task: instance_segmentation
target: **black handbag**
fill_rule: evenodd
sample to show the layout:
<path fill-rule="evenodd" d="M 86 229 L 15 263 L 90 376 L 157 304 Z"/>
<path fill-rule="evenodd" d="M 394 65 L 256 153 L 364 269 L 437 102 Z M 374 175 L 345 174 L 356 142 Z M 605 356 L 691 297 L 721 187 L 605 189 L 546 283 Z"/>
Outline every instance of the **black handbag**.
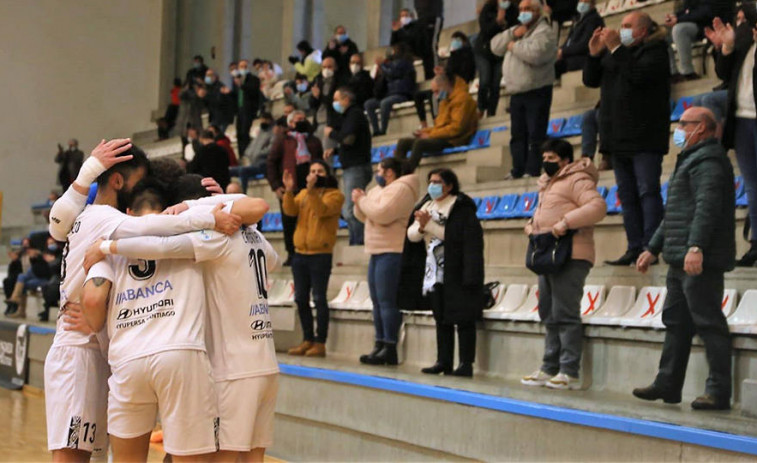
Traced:
<path fill-rule="evenodd" d="M 568 230 L 567 234 L 559 238 L 555 238 L 551 233 L 538 234 L 529 236 L 529 241 L 526 259 L 526 267 L 538 275 L 553 274 L 559 272 L 563 267 L 571 258 L 574 230 Z"/>

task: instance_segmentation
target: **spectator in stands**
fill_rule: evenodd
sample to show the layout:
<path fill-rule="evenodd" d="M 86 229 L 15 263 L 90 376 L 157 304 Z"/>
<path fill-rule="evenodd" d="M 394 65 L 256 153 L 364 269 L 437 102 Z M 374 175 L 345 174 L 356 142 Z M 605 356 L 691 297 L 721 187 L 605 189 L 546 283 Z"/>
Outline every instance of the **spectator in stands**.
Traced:
<path fill-rule="evenodd" d="M 198 152 L 201 146 L 199 139 L 199 134 L 197 129 L 190 127 L 187 131 L 187 143 L 183 149 L 183 159 L 186 164 L 193 161 L 197 152 Z"/>
<path fill-rule="evenodd" d="M 234 80 L 234 86 L 231 93 L 233 101 L 236 101 L 237 107 L 237 137 L 238 151 L 244 153 L 250 142 L 250 131 L 253 121 L 257 117 L 263 97 L 260 90 L 260 80 L 250 72 L 248 60 L 240 60 L 238 67 L 238 76 Z"/>
<path fill-rule="evenodd" d="M 64 151 L 62 145 L 58 143 L 58 151 L 55 157 L 55 162 L 59 165 L 57 177 L 64 193 L 78 175 L 84 160 L 84 153 L 78 147 L 78 140 L 71 138 L 68 142 L 68 149 Z"/>
<path fill-rule="evenodd" d="M 222 132 L 218 126 L 214 125 L 210 125 L 208 128 L 209 131 L 213 133 L 214 140 L 216 144 L 222 147 L 226 152 L 228 156 L 229 162 L 229 167 L 235 167 L 239 165 L 238 159 L 236 154 L 231 144 L 230 138 Z"/>
<path fill-rule="evenodd" d="M 416 86 L 415 78 L 416 74 L 413 62 L 404 44 L 400 43 L 391 47 L 387 54 L 386 59 L 377 58 L 376 63 L 379 67 L 376 79 L 377 88 L 374 97 L 365 102 L 364 107 L 372 126 L 374 136 L 385 135 L 387 129 L 393 105 L 410 100 L 415 92 Z M 380 107 L 381 113 L 381 121 L 380 125 L 376 112 Z"/>
<path fill-rule="evenodd" d="M 277 119 L 276 124 L 286 128 L 288 125 L 288 116 L 298 109 L 291 103 L 286 103 L 283 108 L 282 112 L 282 116 Z M 301 111 L 305 112 L 304 110 Z"/>
<path fill-rule="evenodd" d="M 332 149 L 335 145 L 329 138 L 324 135 L 324 131 L 325 127 L 329 126 L 333 127 L 338 126 L 340 117 L 333 107 L 333 100 L 336 90 L 346 83 L 340 80 L 341 74 L 337 74 L 336 60 L 330 57 L 323 60 L 321 73 L 314 79 L 311 90 L 310 106 L 314 113 L 314 123 L 317 130 L 316 134 L 322 141 L 326 149 Z"/>
<path fill-rule="evenodd" d="M 321 72 L 322 54 L 320 50 L 313 49 L 307 40 L 303 40 L 297 44 L 298 56 L 293 56 L 289 57 L 289 62 L 293 64 L 297 73 L 305 75 L 310 82 Z"/>
<path fill-rule="evenodd" d="M 606 216 L 606 203 L 597 190 L 598 172 L 591 159 L 582 158 L 574 162 L 572 145 L 565 140 L 553 139 L 544 143 L 542 150 L 544 173 L 539 179 L 539 206 L 534 215 L 527 223 L 525 231 L 528 236 L 550 233 L 556 237 L 564 236 L 573 230 L 571 259 L 557 273 L 539 275 L 539 316 L 546 329 L 545 346 L 542 366 L 533 373 L 522 378 L 522 384 L 533 386 L 545 386 L 557 389 L 578 389 L 582 386 L 579 378 L 582 344 L 581 303 L 585 281 L 595 259 L 593 227 Z"/>
<path fill-rule="evenodd" d="M 204 130 L 200 136 L 200 146 L 193 160 L 189 162 L 186 169 L 188 173 L 193 173 L 202 175 L 202 177 L 212 177 L 224 191 L 230 181 L 229 168 L 229 157 L 227 151 L 216 143 L 213 132 L 209 130 Z"/>
<path fill-rule="evenodd" d="M 618 190 L 618 196 L 622 205 L 624 226 L 628 242 L 626 254 L 607 264 L 627 266 L 634 263 L 651 238 L 662 219 L 663 211 L 660 183 L 663 156 L 668 152 L 670 131 L 670 98 L 671 92 L 667 46 L 665 40 L 666 31 L 653 22 L 649 15 L 641 11 L 635 11 L 623 17 L 620 32 L 606 28 L 595 31 L 589 43 L 590 56 L 587 60 L 583 75 L 584 84 L 593 88 L 601 87 L 600 136 L 600 150 L 611 154 Z"/>
<path fill-rule="evenodd" d="M 519 5 L 519 17 L 520 25 L 511 27 L 493 38 L 490 44 L 492 53 L 498 56 L 504 56 L 503 71 L 505 86 L 510 96 L 511 132 L 510 148 L 514 166 L 508 178 L 521 178 L 525 174 L 535 177 L 540 175 L 540 147 L 546 136 L 551 105 L 554 77 L 554 65 L 557 49 L 556 39 L 548 18 L 542 14 L 542 6 L 539 0 L 522 0 Z"/>
<path fill-rule="evenodd" d="M 230 86 L 233 88 L 235 84 L 234 79 L 239 76 L 238 66 L 238 62 L 237 61 L 233 61 L 229 63 L 228 68 L 229 73 L 230 77 Z"/>
<path fill-rule="evenodd" d="M 481 317 L 483 308 L 483 284 L 484 276 L 483 231 L 476 214 L 476 206 L 472 199 L 460 191 L 459 182 L 454 172 L 445 168 L 431 170 L 428 176 L 428 193 L 416 207 L 409 226 L 403 250 L 398 301 L 400 309 L 413 310 L 425 309 L 430 304 L 436 324 L 437 358 L 434 366 L 422 369 L 422 373 L 472 377 L 475 358 L 476 334 L 475 321 Z M 455 324 L 457 328 L 460 365 L 453 371 Z"/>
<path fill-rule="evenodd" d="M 417 20 L 421 35 L 422 47 L 418 56 L 423 60 L 424 76 L 425 80 L 431 80 L 434 76 L 433 70 L 438 64 L 438 56 L 437 51 L 439 36 L 443 26 L 443 17 L 444 9 L 443 0 L 414 0 L 414 7 L 417 14 Z"/>
<path fill-rule="evenodd" d="M 349 245 L 364 245 L 364 224 L 355 217 L 351 192 L 356 189 L 364 190 L 370 182 L 373 172 L 371 164 L 371 150 L 372 146 L 371 135 L 367 120 L 363 111 L 355 102 L 356 98 L 351 89 L 345 86 L 338 89 L 334 96 L 334 108 L 342 117 L 338 128 L 329 126 L 325 128 L 324 134 L 334 142 L 338 143 L 339 157 L 343 172 L 343 186 L 346 200 L 342 214 L 348 224 L 349 232 Z M 326 150 L 327 159 L 334 150 Z"/>
<path fill-rule="evenodd" d="M 580 0 L 576 6 L 577 15 L 574 19 L 567 37 L 563 45 L 558 49 L 557 60 L 555 64 L 556 77 L 560 78 L 566 72 L 582 70 L 589 53 L 588 43 L 596 29 L 605 26 L 604 20 L 596 10 L 596 0 Z"/>
<path fill-rule="evenodd" d="M 361 189 L 356 189 L 351 192 L 355 216 L 365 224 L 365 252 L 371 255 L 368 268 L 368 281 L 373 309 L 373 317 L 375 333 L 375 344 L 372 352 L 359 358 L 362 363 L 376 365 L 398 365 L 397 344 L 402 315 L 397 304 L 397 294 L 400 281 L 400 274 L 397 270 L 401 266 L 402 252 L 408 220 L 414 208 L 420 189 L 419 180 L 416 174 L 403 175 L 403 160 L 391 157 L 381 160 L 375 178 L 377 186 L 369 190 L 367 194 Z"/>
<path fill-rule="evenodd" d="M 715 12 L 711 0 L 683 0 L 681 8 L 674 13 L 666 15 L 665 24 L 670 31 L 667 39 L 669 44 L 675 43 L 681 67 L 676 66 L 675 54 L 671 47 L 669 51 L 670 69 L 673 82 L 692 80 L 700 78 L 693 68 L 692 50 L 694 42 L 702 38 L 704 27 L 710 24 L 715 16 Z"/>
<path fill-rule="evenodd" d="M 11 295 L 8 299 L 8 303 L 15 305 L 16 309 L 7 315 L 11 318 L 24 318 L 26 315 L 26 304 L 28 292 L 44 288 L 52 278 L 55 267 L 60 271 L 60 262 L 62 251 L 53 239 L 53 244 L 49 244 L 50 248 L 46 248 L 44 252 L 30 246 L 24 251 L 29 260 L 28 270 L 18 276 Z M 48 243 L 52 238 L 48 238 Z"/>
<path fill-rule="evenodd" d="M 334 36 L 328 42 L 322 54 L 323 58 L 332 57 L 336 61 L 337 67 L 337 74 L 340 74 L 339 81 L 346 82 L 351 77 L 349 65 L 351 57 L 359 52 L 357 45 L 348 36 L 346 28 L 342 25 L 338 25 L 334 30 Z"/>
<path fill-rule="evenodd" d="M 258 76 L 261 82 L 261 92 L 266 99 L 271 100 L 278 98 L 282 95 L 282 91 L 283 82 L 281 82 L 282 69 L 279 66 L 268 60 L 261 61 L 260 68 L 258 72 Z"/>
<path fill-rule="evenodd" d="M 174 127 L 178 113 L 180 103 L 180 99 L 179 95 L 182 88 L 180 78 L 175 78 L 173 84 L 173 86 L 170 92 L 170 102 L 163 117 L 158 120 L 158 125 L 159 139 L 161 140 L 169 138 L 170 130 Z"/>
<path fill-rule="evenodd" d="M 187 131 L 190 126 L 201 132 L 203 126 L 202 123 L 203 98 L 208 94 L 204 84 L 186 84 L 180 93 L 180 107 L 175 128 L 175 130 L 183 139 L 187 139 Z"/>
<path fill-rule="evenodd" d="M 230 175 L 233 177 L 239 177 L 242 191 L 246 194 L 249 180 L 259 175 L 265 175 L 267 171 L 267 162 L 268 156 L 274 141 L 273 116 L 269 113 L 262 113 L 260 119 L 260 129 L 257 135 L 248 147 L 240 161 L 240 166 L 230 168 Z"/>
<path fill-rule="evenodd" d="M 711 111 L 700 107 L 693 107 L 684 112 L 673 136 L 675 145 L 682 150 L 678 156 L 675 170 L 670 179 L 665 217 L 645 252 L 638 258 L 637 269 L 645 273 L 661 251 L 669 267 L 667 278 L 667 295 L 661 317 L 666 328 L 663 349 L 656 378 L 650 386 L 633 390 L 634 396 L 646 400 L 662 399 L 666 403 L 680 403 L 693 335 L 697 334 L 703 341 L 710 371 L 706 382 L 705 393 L 692 402 L 692 409 L 717 410 L 729 409 L 732 385 L 731 374 L 731 339 L 727 322 L 721 306 L 724 289 L 724 273 L 734 268 L 735 242 L 735 201 L 733 169 L 724 149 L 716 138 L 717 123 Z"/>
<path fill-rule="evenodd" d="M 502 77 L 502 67 L 503 61 L 502 57 L 494 55 L 491 51 L 490 46 L 491 39 L 509 26 L 517 23 L 518 8 L 517 1 L 487 0 L 482 6 L 478 16 L 479 32 L 474 46 L 476 65 L 479 76 L 478 107 L 480 119 L 486 115 L 495 116 L 500 96 L 500 88 Z"/>
<path fill-rule="evenodd" d="M 303 111 L 295 111 L 288 116 L 288 128 L 286 132 L 274 140 L 267 161 L 267 179 L 272 190 L 280 201 L 281 210 L 283 211 L 283 197 L 285 193 L 285 186 L 281 180 L 285 172 L 289 172 L 295 179 L 295 188 L 293 192 L 297 193 L 306 186 L 306 179 L 309 172 L 311 161 L 323 159 L 323 147 L 320 139 L 314 136 L 311 124 L 307 120 Z M 293 238 L 297 221 L 296 216 L 292 217 L 282 214 L 282 222 L 285 247 L 288 254 L 284 266 L 290 265 L 295 252 L 295 248 Z"/>
<path fill-rule="evenodd" d="M 16 312 L 18 308 L 18 305 L 9 301 L 12 294 L 18 278 L 25 271 L 24 267 L 28 268 L 28 257 L 25 252 L 30 248 L 30 239 L 25 237 L 22 241 L 21 248 L 17 251 L 8 251 L 9 264 L 6 276 L 3 280 L 3 287 L 6 304 L 4 315 L 7 316 Z"/>
<path fill-rule="evenodd" d="M 203 101 L 208 108 L 210 124 L 217 126 L 221 133 L 225 133 L 228 126 L 233 122 L 236 109 L 235 103 L 231 94 L 231 89 L 223 84 L 213 69 L 207 69 L 204 81 L 207 88 L 207 93 Z"/>
<path fill-rule="evenodd" d="M 204 58 L 200 55 L 195 55 L 193 59 L 193 63 L 192 67 L 187 71 L 184 84 L 187 85 L 192 85 L 202 83 L 206 74 L 208 68 L 204 63 Z"/>
<path fill-rule="evenodd" d="M 338 188 L 338 181 L 326 162 L 315 159 L 310 165 L 309 173 L 306 178 L 305 188 L 295 195 L 297 185 L 295 177 L 290 171 L 285 171 L 282 180 L 286 192 L 283 196 L 283 214 L 297 217 L 297 226 L 294 238 L 296 252 L 292 261 L 292 271 L 295 289 L 295 297 L 304 339 L 302 343 L 288 350 L 289 355 L 304 355 L 310 357 L 324 357 L 326 353 L 325 343 L 327 339 L 329 320 L 329 310 L 327 298 L 328 281 L 331 273 L 333 248 L 336 242 L 340 213 L 345 198 Z M 317 315 L 317 336 L 314 332 L 312 310 L 310 303 L 311 292 Z"/>
<path fill-rule="evenodd" d="M 301 74 L 297 74 L 293 83 L 289 83 L 284 86 L 284 98 L 286 103 L 292 105 L 294 109 L 300 110 L 306 112 L 309 116 L 310 108 L 310 101 L 311 95 L 310 88 L 310 84 L 307 77 Z"/>
<path fill-rule="evenodd" d="M 374 96 L 374 91 L 375 83 L 369 72 L 363 68 L 363 61 L 360 54 L 355 54 L 350 57 L 349 66 L 350 75 L 347 84 L 356 96 L 355 104 L 361 108 L 363 108 L 366 101 Z"/>
<path fill-rule="evenodd" d="M 478 122 L 475 102 L 469 93 L 467 85 L 461 77 L 451 77 L 443 73 L 434 78 L 431 85 L 435 98 L 439 99 L 439 114 L 436 119 L 433 127 L 419 130 L 414 133 L 414 138 L 403 138 L 398 141 L 395 156 L 404 159 L 410 154 L 407 168 L 409 173 L 415 171 L 424 154 L 436 154 L 448 148 L 468 144 L 477 130 Z"/>
<path fill-rule="evenodd" d="M 452 35 L 450 46 L 450 55 L 445 67 L 439 66 L 435 67 L 434 71 L 436 75 L 443 73 L 448 75 L 460 77 L 468 84 L 474 79 L 476 70 L 473 51 L 467 36 L 460 31 L 455 31 Z M 415 92 L 414 97 L 415 107 L 420 120 L 421 128 L 427 128 L 426 113 L 425 109 L 426 101 L 429 101 L 432 113 L 432 118 L 436 116 L 434 111 L 433 92 L 430 90 L 422 90 Z"/>
<path fill-rule="evenodd" d="M 736 266 L 752 267 L 757 261 L 757 200 L 757 138 L 757 113 L 754 87 L 755 57 L 757 50 L 757 31 L 752 23 L 748 34 L 738 34 L 730 24 L 726 25 L 719 19 L 714 19 L 712 33 L 721 44 L 721 50 L 716 55 L 716 70 L 719 77 L 728 84 L 728 107 L 723 134 L 723 144 L 726 149 L 735 149 L 740 172 L 743 177 L 748 203 L 748 213 L 751 224 L 750 247 L 747 253 L 737 261 Z"/>
<path fill-rule="evenodd" d="M 582 156 L 594 160 L 597 149 L 599 130 L 600 102 L 598 102 L 596 106 L 583 114 L 581 124 L 581 150 Z M 612 169 L 611 159 L 608 153 L 602 153 L 602 158 L 598 167 L 598 171 L 604 171 Z"/>
<path fill-rule="evenodd" d="M 392 23 L 392 32 L 390 40 L 390 47 L 400 43 L 404 43 L 407 49 L 415 56 L 419 57 L 423 55 L 425 48 L 425 39 L 423 27 L 417 20 L 414 12 L 407 8 L 403 8 L 400 12 L 398 20 Z"/>
<path fill-rule="evenodd" d="M 51 278 L 42 286 L 43 308 L 38 314 L 38 319 L 42 322 L 47 322 L 49 318 L 50 307 L 58 305 L 60 293 L 60 277 L 62 261 L 62 257 L 64 245 L 55 241 L 52 237 L 48 237 L 46 251 L 42 254 L 43 258 L 50 267 Z"/>

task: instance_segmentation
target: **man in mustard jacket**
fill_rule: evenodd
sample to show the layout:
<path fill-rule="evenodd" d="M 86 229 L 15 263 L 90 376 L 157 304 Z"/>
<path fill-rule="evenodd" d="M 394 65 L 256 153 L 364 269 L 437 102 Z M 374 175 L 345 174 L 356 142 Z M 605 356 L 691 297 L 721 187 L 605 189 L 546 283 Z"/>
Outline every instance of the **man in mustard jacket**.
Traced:
<path fill-rule="evenodd" d="M 403 138 L 398 141 L 395 157 L 406 158 L 409 151 L 411 152 L 407 167 L 409 172 L 413 172 L 419 164 L 424 153 L 439 153 L 445 149 L 468 144 L 475 133 L 478 125 L 477 108 L 475 101 L 468 92 L 468 86 L 462 78 L 455 76 L 449 76 L 443 73 L 435 77 L 432 82 L 431 87 L 434 96 L 440 100 L 439 113 L 435 120 L 433 127 L 419 130 L 413 134 L 415 138 Z"/>

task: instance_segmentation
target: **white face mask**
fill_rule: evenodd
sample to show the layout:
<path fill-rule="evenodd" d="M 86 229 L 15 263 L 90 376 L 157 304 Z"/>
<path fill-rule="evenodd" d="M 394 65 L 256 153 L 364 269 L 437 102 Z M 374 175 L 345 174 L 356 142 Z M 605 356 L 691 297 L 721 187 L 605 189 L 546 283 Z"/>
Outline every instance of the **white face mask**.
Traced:
<path fill-rule="evenodd" d="M 323 70 L 322 68 L 322 76 L 327 79 L 333 77 L 334 73 L 335 72 L 331 69 L 324 68 Z"/>
<path fill-rule="evenodd" d="M 361 66 L 358 64 L 351 64 L 350 67 L 352 74 L 356 74 L 361 70 Z"/>
<path fill-rule="evenodd" d="M 404 26 L 406 26 L 412 22 L 414 20 L 410 17 L 406 16 L 400 18 L 400 23 Z"/>

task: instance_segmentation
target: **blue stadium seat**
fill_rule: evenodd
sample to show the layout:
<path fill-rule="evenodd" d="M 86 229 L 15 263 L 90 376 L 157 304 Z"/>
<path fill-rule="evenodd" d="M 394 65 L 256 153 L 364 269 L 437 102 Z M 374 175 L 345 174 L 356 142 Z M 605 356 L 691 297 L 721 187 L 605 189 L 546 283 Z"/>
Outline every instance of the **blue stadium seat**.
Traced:
<path fill-rule="evenodd" d="M 334 169 L 338 169 L 341 168 L 341 164 L 338 155 L 334 155 L 332 158 L 332 166 Z"/>
<path fill-rule="evenodd" d="M 505 125 L 501 125 L 503 126 L 496 127 L 491 129 L 492 133 L 503 132 L 507 130 L 509 128 Z"/>
<path fill-rule="evenodd" d="M 478 197 L 473 197 L 474 204 L 476 205 L 477 211 L 482 201 L 482 198 Z"/>
<path fill-rule="evenodd" d="M 9 244 L 10 244 L 11 247 L 20 247 L 22 244 L 22 239 L 12 239 Z"/>
<path fill-rule="evenodd" d="M 267 176 L 263 173 L 259 173 L 254 176 L 253 179 L 258 180 L 263 179 Z"/>
<path fill-rule="evenodd" d="M 498 196 L 485 196 L 482 200 L 478 208 L 477 213 L 478 218 L 482 220 L 489 220 L 495 218 L 493 214 L 497 206 L 499 198 Z"/>
<path fill-rule="evenodd" d="M 597 186 L 597 190 L 602 197 L 602 198 L 606 198 L 608 193 L 608 188 L 603 186 L 599 186 L 598 188 Z"/>
<path fill-rule="evenodd" d="M 743 178 L 744 177 L 738 176 L 735 179 L 735 183 L 734 185 L 735 189 L 736 207 L 748 207 L 747 196 L 745 190 L 745 186 Z"/>
<path fill-rule="evenodd" d="M 518 202 L 519 198 L 519 194 L 508 194 L 501 197 L 495 209 L 492 214 L 492 217 L 496 219 L 506 219 L 513 218 L 515 215 Z"/>
<path fill-rule="evenodd" d="M 555 119 L 549 121 L 548 125 L 547 134 L 550 137 L 560 137 L 560 134 L 566 122 L 566 118 L 561 118 Z"/>
<path fill-rule="evenodd" d="M 451 154 L 479 149 L 489 147 L 490 145 L 491 129 L 483 129 L 475 133 L 468 144 L 456 147 L 448 148 L 439 153 L 427 153 L 423 155 L 433 156 L 440 154 Z"/>
<path fill-rule="evenodd" d="M 528 218 L 532 217 L 538 203 L 538 192 L 528 192 L 521 195 L 516 208 L 515 217 L 522 218 Z"/>
<path fill-rule="evenodd" d="M 617 214 L 622 213 L 622 209 L 621 204 L 619 198 L 617 194 L 618 189 L 617 185 L 613 185 L 609 190 L 606 197 L 607 211 L 608 214 Z"/>
<path fill-rule="evenodd" d="M 260 224 L 260 231 L 262 232 L 266 232 L 270 230 L 270 226 L 272 213 L 265 213 L 263 217 Z"/>
<path fill-rule="evenodd" d="M 340 218 L 339 221 L 339 229 L 344 229 L 348 228 L 348 224 L 344 219 Z"/>
<path fill-rule="evenodd" d="M 371 149 L 371 162 L 372 164 L 376 164 L 380 162 L 381 161 L 380 154 L 380 149 L 381 148 L 375 147 Z"/>
<path fill-rule="evenodd" d="M 52 205 L 54 203 L 48 200 L 47 201 L 31 205 L 31 209 L 34 210 L 44 210 L 49 209 Z"/>
<path fill-rule="evenodd" d="M 271 221 L 271 231 L 275 232 L 279 232 L 283 231 L 282 214 L 279 212 L 273 214 Z"/>
<path fill-rule="evenodd" d="M 676 104 L 671 114 L 671 121 L 674 122 L 679 121 L 684 111 L 688 109 L 693 106 L 693 102 L 694 96 L 684 96 L 679 99 Z"/>
<path fill-rule="evenodd" d="M 582 133 L 583 114 L 578 114 L 568 118 L 559 136 L 563 137 L 567 137 L 579 135 Z"/>
<path fill-rule="evenodd" d="M 663 203 L 663 205 L 666 205 L 667 201 L 668 193 L 668 188 L 669 184 L 670 183 L 666 182 L 661 186 L 661 195 Z"/>

